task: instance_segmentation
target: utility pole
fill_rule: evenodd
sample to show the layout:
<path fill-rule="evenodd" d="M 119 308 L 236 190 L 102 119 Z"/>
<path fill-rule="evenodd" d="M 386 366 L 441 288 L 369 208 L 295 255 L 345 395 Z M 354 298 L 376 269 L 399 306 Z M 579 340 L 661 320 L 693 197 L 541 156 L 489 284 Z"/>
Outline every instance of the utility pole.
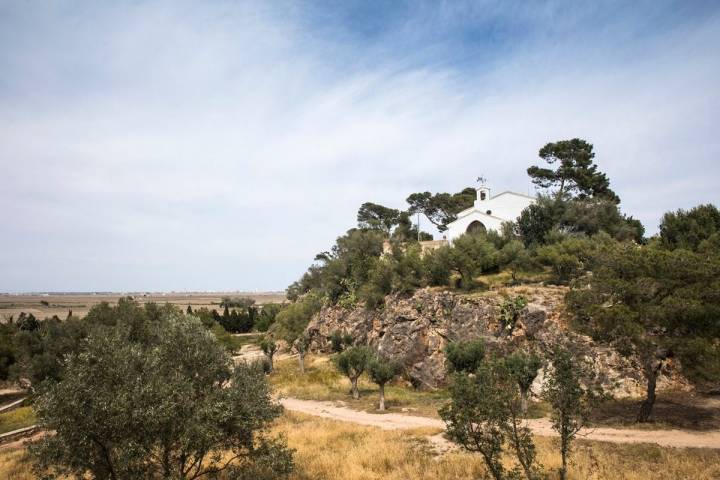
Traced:
<path fill-rule="evenodd" d="M 420 241 L 420 213 L 418 210 L 417 215 L 417 237 L 419 243 Z"/>

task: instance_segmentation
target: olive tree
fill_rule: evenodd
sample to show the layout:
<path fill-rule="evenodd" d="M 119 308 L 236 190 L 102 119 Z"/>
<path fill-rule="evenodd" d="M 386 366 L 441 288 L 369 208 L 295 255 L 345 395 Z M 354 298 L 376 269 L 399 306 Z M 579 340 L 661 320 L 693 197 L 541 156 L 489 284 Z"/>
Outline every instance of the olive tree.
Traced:
<path fill-rule="evenodd" d="M 359 392 L 357 384 L 359 378 L 365 371 L 372 356 L 372 352 L 367 346 L 355 346 L 347 349 L 335 357 L 335 363 L 339 371 L 349 378 L 351 385 L 351 394 L 354 399 L 359 399 Z"/>
<path fill-rule="evenodd" d="M 30 451 L 34 458 L 36 472 L 44 478 L 87 478 L 120 480 L 141 478 L 154 479 L 192 479 L 216 476 L 222 472 L 224 479 L 285 477 L 292 470 L 292 454 L 281 441 L 267 436 L 267 426 L 281 414 L 282 408 L 272 400 L 270 389 L 261 369 L 243 364 L 232 370 L 232 361 L 210 332 L 195 318 L 177 311 L 148 326 L 147 336 L 131 338 L 122 321 L 114 326 L 99 326 L 93 329 L 79 351 L 67 357 L 63 378 L 59 381 L 45 381 L 39 386 L 35 404 L 40 426 L 45 430 L 54 432 L 31 445 Z"/>
<path fill-rule="evenodd" d="M 378 355 L 370 360 L 368 367 L 368 373 L 371 380 L 379 386 L 379 411 L 385 411 L 385 385 L 398 375 L 400 374 L 402 369 L 401 365 L 393 360 Z"/>
<path fill-rule="evenodd" d="M 299 366 L 301 374 L 305 374 L 305 357 L 310 347 L 311 343 L 310 337 L 306 334 L 302 333 L 294 340 L 293 344 L 298 352 Z"/>
<path fill-rule="evenodd" d="M 271 328 L 273 335 L 283 339 L 287 342 L 289 348 L 295 347 L 299 354 L 299 364 L 301 372 L 304 373 L 304 361 L 306 353 L 310 346 L 310 340 L 305 331 L 312 317 L 320 308 L 320 304 L 315 296 L 309 295 L 287 306 L 277 314 L 275 321 Z"/>
<path fill-rule="evenodd" d="M 593 406 L 602 398 L 602 393 L 594 382 L 593 374 L 583 359 L 565 346 L 556 346 L 550 354 L 552 366 L 544 387 L 543 398 L 552 407 L 551 422 L 553 429 L 558 432 L 560 439 L 560 449 L 562 464 L 559 472 L 561 480 L 565 480 L 567 476 L 567 462 L 571 449 L 572 442 L 581 429 L 586 426 Z"/>
<path fill-rule="evenodd" d="M 41 382 L 47 379 L 58 380 L 63 376 L 65 356 L 76 352 L 87 334 L 88 323 L 72 317 L 64 321 L 53 319 L 48 319 L 38 322 L 38 327 L 34 330 L 18 330 L 14 335 L 12 343 L 16 362 L 12 367 L 12 376 L 23 381 L 29 381 L 31 389 L 35 389 Z"/>
<path fill-rule="evenodd" d="M 289 348 L 295 347 L 298 353 L 299 366 L 301 373 L 304 373 L 304 364 L 305 356 L 310 346 L 311 341 L 305 330 L 313 312 L 309 310 L 302 300 L 292 304 L 278 314 L 276 321 L 272 328 L 274 334 L 278 335 L 286 341 Z"/>
<path fill-rule="evenodd" d="M 274 364 L 273 357 L 277 350 L 277 345 L 273 339 L 269 337 L 264 337 L 260 344 L 261 349 L 267 358 L 269 371 L 271 373 L 274 369 Z"/>
<path fill-rule="evenodd" d="M 10 323 L 6 324 L 0 323 L 0 380 L 3 381 L 9 379 L 10 369 L 16 361 L 17 354 L 15 346 L 13 344 L 13 337 L 16 332 L 15 326 Z"/>
<path fill-rule="evenodd" d="M 445 421 L 448 436 L 468 451 L 480 453 L 492 478 L 499 480 L 524 477 L 529 480 L 534 480 L 540 477 L 536 457 L 536 451 L 532 438 L 532 434 L 521 411 L 518 390 L 503 360 L 494 358 L 483 360 L 472 373 L 465 371 L 457 371 L 453 374 L 449 390 L 451 402 L 439 411 L 441 418 Z M 517 461 L 517 465 L 508 472 L 502 461 L 505 445 L 509 445 Z"/>
<path fill-rule="evenodd" d="M 517 384 L 520 393 L 521 401 L 521 410 L 524 416 L 527 414 L 528 402 L 528 396 L 531 387 L 542 365 L 542 360 L 536 355 L 520 351 L 516 351 L 509 355 L 505 360 L 509 373 Z"/>

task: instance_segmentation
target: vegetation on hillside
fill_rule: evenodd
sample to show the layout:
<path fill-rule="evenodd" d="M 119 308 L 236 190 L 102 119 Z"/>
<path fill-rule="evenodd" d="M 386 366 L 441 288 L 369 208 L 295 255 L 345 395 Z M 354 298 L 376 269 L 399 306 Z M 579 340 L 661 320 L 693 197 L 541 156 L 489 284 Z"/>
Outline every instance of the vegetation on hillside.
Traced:
<path fill-rule="evenodd" d="M 595 252 L 602 245 L 626 242 L 644 243 L 644 229 L 638 221 L 621 213 L 618 207 L 620 199 L 611 189 L 607 176 L 596 167 L 592 145 L 582 140 L 575 139 L 547 144 L 539 153 L 553 168 L 530 167 L 528 172 L 535 183 L 544 190 L 537 202 L 523 211 L 517 221 L 505 224 L 501 232 L 490 231 L 464 235 L 449 245 L 423 254 L 417 241 L 417 230 L 410 236 L 403 214 L 421 213 L 442 231 L 458 212 L 471 206 L 475 198 L 475 190 L 469 187 L 456 194 L 422 192 L 409 195 L 407 212 L 368 202 L 362 205 L 358 213 L 358 226 L 337 239 L 331 250 L 317 254 L 314 263 L 302 277 L 288 288 L 288 296 L 292 301 L 312 291 L 331 304 L 350 307 L 361 303 L 372 309 L 381 306 L 386 294 L 407 293 L 426 286 L 447 286 L 470 290 L 478 287 L 477 276 L 508 269 L 516 282 L 520 273 L 549 270 L 552 280 L 558 283 L 567 283 L 591 268 Z M 391 242 L 392 252 L 383 256 L 383 241 Z"/>
<path fill-rule="evenodd" d="M 40 427 L 55 434 L 42 437 L 30 446 L 35 471 L 42 476 L 63 476 L 119 479 L 154 478 L 195 479 L 222 473 L 227 478 L 280 478 L 292 470 L 292 453 L 281 440 L 268 436 L 265 431 L 283 409 L 273 402 L 264 372 L 258 366 L 242 364 L 233 368 L 230 357 L 214 336 L 197 317 L 184 314 L 173 307 L 142 307 L 130 300 L 124 300 L 116 307 L 100 307 L 85 319 L 83 340 L 61 358 L 58 376 L 49 375 L 35 383 L 34 405 Z"/>
<path fill-rule="evenodd" d="M 486 356 L 481 340 L 451 343 L 445 351 L 451 373 L 449 392 L 450 400 L 439 412 L 447 427 L 447 436 L 467 450 L 480 454 L 491 477 L 495 480 L 522 478 L 533 480 L 543 478 L 542 467 L 537 461 L 537 453 L 532 433 L 527 425 L 527 393 L 542 364 L 540 357 L 517 351 L 505 356 Z M 542 395 L 551 409 L 551 423 L 559 438 L 559 452 L 561 460 L 559 475 L 562 480 L 567 478 L 569 455 L 576 436 L 587 424 L 593 407 L 604 396 L 582 357 L 574 353 L 566 346 L 558 345 L 546 358 L 549 367 Z M 516 463 L 508 470 L 507 456 L 512 456 Z"/>
<path fill-rule="evenodd" d="M 659 236 L 645 239 L 643 225 L 619 210 L 620 199 L 610 186 L 610 179 L 595 165 L 593 146 L 582 139 L 571 139 L 546 144 L 538 153 L 546 166 L 530 166 L 528 174 L 541 191 L 536 202 L 522 212 L 516 221 L 504 224 L 501 232 L 489 231 L 463 235 L 451 244 L 423 253 L 415 235 L 407 235 L 407 214 L 421 213 L 442 231 L 458 212 L 472 205 L 476 191 L 469 188 L 455 194 L 414 193 L 408 197 L 409 208 L 405 212 L 365 202 L 358 213 L 358 226 L 339 238 L 331 250 L 317 255 L 307 272 L 287 289 L 290 300 L 302 301 L 309 296 L 324 303 L 344 307 L 382 308 L 387 294 L 404 295 L 427 285 L 472 290 L 484 287 L 481 278 L 508 270 L 511 283 L 541 274 L 546 281 L 571 286 L 567 302 L 575 317 L 572 326 L 626 355 L 641 359 L 648 389 L 637 420 L 646 422 L 652 411 L 657 379 L 667 358 L 678 357 L 687 377 L 694 382 L 720 382 L 720 329 L 718 322 L 720 263 L 720 212 L 712 204 L 668 213 L 662 219 Z M 505 311 L 507 327 L 512 329 L 512 310 Z M 391 252 L 383 255 L 383 241 L 390 241 Z"/>
<path fill-rule="evenodd" d="M 164 315 L 179 312 L 177 308 L 168 304 L 160 305 L 150 302 L 142 305 L 130 297 L 119 298 L 117 305 L 102 302 L 92 307 L 84 318 L 69 315 L 65 320 L 55 316 L 39 320 L 34 315 L 22 313 L 15 319 L 11 317 L 7 323 L 0 324 L 0 380 L 13 380 L 33 388 L 45 379 L 60 380 L 66 356 L 77 351 L 91 329 L 97 326 L 114 326 L 120 321 L 135 325 L 136 335 L 141 335 L 149 324 L 157 323 Z M 279 313 L 286 307 L 280 304 L 269 304 L 255 308 L 252 299 L 223 299 L 223 314 L 205 308 L 187 309 L 185 315 L 195 317 L 212 333 L 228 352 L 237 352 L 246 342 L 256 340 L 251 336 L 236 336 L 235 333 L 265 332 L 273 326 Z"/>
<path fill-rule="evenodd" d="M 392 408 L 411 404 L 437 411 L 446 423 L 448 438 L 480 457 L 449 456 L 439 461 L 456 477 L 477 475 L 534 480 L 557 468 L 561 479 L 586 474 L 590 457 L 576 436 L 588 423 L 593 409 L 604 396 L 588 366 L 571 344 L 556 345 L 548 351 L 487 349 L 480 339 L 448 344 L 445 352 L 450 374 L 448 391 L 416 392 L 392 383 L 402 372 L 398 359 L 388 358 L 339 331 L 332 334 L 332 367 L 304 363 L 312 341 L 306 332 L 309 320 L 324 307 L 383 309 L 386 295 L 406 295 L 427 285 L 471 291 L 486 288 L 483 278 L 495 273 L 516 284 L 531 276 L 569 286 L 566 300 L 572 328 L 640 362 L 647 387 L 636 421 L 647 422 L 652 416 L 658 380 L 670 358 L 678 359 L 686 378 L 699 385 L 718 385 L 720 373 L 720 211 L 712 204 L 665 214 L 657 237 L 645 238 L 642 224 L 619 210 L 620 199 L 594 161 L 593 146 L 581 138 L 548 143 L 538 153 L 546 166 L 531 166 L 527 172 L 541 191 L 537 201 L 499 231 L 469 233 L 438 249 L 424 253 L 418 241 L 431 237 L 411 222 L 414 214 L 422 214 L 441 231 L 475 200 L 475 189 L 466 188 L 457 193 L 416 192 L 407 197 L 408 209 L 400 210 L 366 201 L 357 212 L 358 226 L 339 238 L 330 250 L 319 254 L 306 273 L 287 289 L 292 304 L 256 306 L 251 299 L 224 297 L 221 312 L 204 308 L 180 310 L 170 305 L 140 304 L 130 297 L 92 307 L 86 317 L 38 319 L 26 313 L 0 326 L 0 380 L 13 380 L 31 388 L 33 407 L 23 407 L 0 417 L 0 430 L 36 421 L 53 434 L 41 438 L 30 449 L 35 472 L 48 477 L 103 478 L 284 478 L 294 470 L 293 451 L 270 431 L 286 428 L 304 463 L 305 478 L 333 478 L 338 469 L 325 470 L 310 439 L 317 437 L 326 450 L 333 429 L 298 439 L 288 425 L 308 430 L 302 417 L 290 416 L 273 427 L 282 410 L 272 399 L 269 381 L 292 395 L 346 400 L 355 407 L 372 392 L 378 393 L 378 409 Z M 395 437 L 394 451 L 402 458 L 368 457 L 357 471 L 378 471 L 389 479 L 400 469 L 414 479 L 435 471 L 437 479 L 449 474 L 422 460 L 422 435 L 411 445 Z M 526 424 L 531 386 L 544 366 L 544 387 L 540 394 L 559 439 L 557 444 L 533 438 Z M 519 296 L 505 299 L 499 310 L 499 337 L 511 337 L 528 300 Z M 230 356 L 249 338 L 257 340 L 268 362 L 233 366 Z M 280 360 L 278 372 L 273 359 L 283 344 L 298 354 L 298 360 Z M 634 473 L 603 465 L 609 472 L 629 478 Z M 342 471 L 353 479 L 353 460 L 347 459 Z M 652 458 L 668 460 L 665 450 L 654 449 Z M 381 446 L 388 440 L 382 434 L 373 434 Z M 698 478 L 710 471 L 696 465 Z M 348 426 L 353 435 L 371 435 Z M 703 451 L 689 456 L 705 459 Z"/>

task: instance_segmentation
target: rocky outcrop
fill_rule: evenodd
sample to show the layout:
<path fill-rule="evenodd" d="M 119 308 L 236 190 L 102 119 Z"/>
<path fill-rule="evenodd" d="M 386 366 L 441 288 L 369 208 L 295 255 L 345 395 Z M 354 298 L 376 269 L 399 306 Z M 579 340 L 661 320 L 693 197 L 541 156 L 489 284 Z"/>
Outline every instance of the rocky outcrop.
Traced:
<path fill-rule="evenodd" d="M 508 351 L 521 347 L 542 353 L 569 337 L 579 346 L 592 364 L 606 388 L 617 397 L 640 396 L 644 393 L 644 382 L 637 362 L 621 356 L 612 349 L 597 345 L 589 338 L 570 332 L 565 326 L 563 305 L 564 289 L 560 287 L 516 287 L 471 295 L 433 289 L 421 289 L 411 296 L 392 296 L 387 298 L 383 309 L 370 311 L 363 308 L 347 309 L 336 307 L 324 307 L 311 321 L 307 328 L 314 351 L 330 352 L 330 337 L 334 331 L 349 333 L 358 344 L 368 344 L 387 356 L 402 362 L 407 376 L 413 384 L 420 388 L 432 389 L 444 385 L 447 376 L 444 349 L 449 342 L 483 338 L 489 351 Z M 499 319 L 500 306 L 506 297 L 522 295 L 529 301 L 512 328 L 503 328 Z M 688 387 L 670 365 L 658 384 L 660 389 Z M 538 388 L 544 376 L 542 371 L 536 381 Z"/>

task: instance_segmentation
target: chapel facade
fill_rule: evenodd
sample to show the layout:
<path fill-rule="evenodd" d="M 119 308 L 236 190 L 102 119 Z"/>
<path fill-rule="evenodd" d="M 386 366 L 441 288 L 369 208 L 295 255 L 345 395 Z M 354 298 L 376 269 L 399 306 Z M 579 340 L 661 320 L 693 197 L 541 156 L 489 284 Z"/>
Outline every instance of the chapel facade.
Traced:
<path fill-rule="evenodd" d="M 483 181 L 477 189 L 477 197 L 473 206 L 457 214 L 457 219 L 447 225 L 446 238 L 450 243 L 463 234 L 491 230 L 500 231 L 503 222 L 515 222 L 523 210 L 535 202 L 535 198 L 524 194 L 509 191 L 505 191 L 493 196 L 489 186 Z"/>

